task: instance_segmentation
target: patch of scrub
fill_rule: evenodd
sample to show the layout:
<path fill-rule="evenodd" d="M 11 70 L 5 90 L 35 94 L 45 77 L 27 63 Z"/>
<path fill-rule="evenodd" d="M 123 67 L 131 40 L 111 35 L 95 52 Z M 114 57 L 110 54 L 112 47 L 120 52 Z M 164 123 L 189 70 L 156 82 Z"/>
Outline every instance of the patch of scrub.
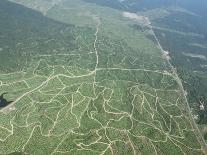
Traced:
<path fill-rule="evenodd" d="M 205 60 L 207 60 L 207 57 L 203 55 L 190 53 L 181 53 L 184 55 L 188 57 L 197 58 Z"/>
<path fill-rule="evenodd" d="M 170 7 L 162 8 L 158 8 L 147 10 L 142 12 L 138 12 L 141 14 L 150 18 L 150 20 L 154 20 L 158 19 L 165 18 L 173 14 L 174 13 L 184 13 L 191 16 L 200 16 L 183 8 L 176 6 L 177 7 L 173 6 Z"/>
<path fill-rule="evenodd" d="M 155 9 L 147 10 L 142 12 L 138 12 L 141 14 L 148 17 L 150 20 L 154 20 L 167 17 L 172 13 L 166 9 L 162 8 L 157 8 Z"/>
<path fill-rule="evenodd" d="M 178 12 L 185 13 L 192 16 L 198 16 L 199 18 L 199 15 L 195 13 L 185 9 L 186 8 L 184 8 L 177 6 L 172 6 L 167 9 L 171 11 Z"/>
<path fill-rule="evenodd" d="M 192 43 L 188 45 L 201 48 L 203 48 L 207 49 L 207 45 L 200 44 L 196 43 Z"/>
<path fill-rule="evenodd" d="M 203 65 L 199 65 L 201 66 L 201 68 L 207 69 L 207 64 Z"/>
<path fill-rule="evenodd" d="M 136 13 L 124 12 L 122 13 L 123 17 L 129 18 L 135 21 L 136 21 L 141 24 L 146 26 L 151 24 L 149 18 L 144 16 L 138 15 Z"/>

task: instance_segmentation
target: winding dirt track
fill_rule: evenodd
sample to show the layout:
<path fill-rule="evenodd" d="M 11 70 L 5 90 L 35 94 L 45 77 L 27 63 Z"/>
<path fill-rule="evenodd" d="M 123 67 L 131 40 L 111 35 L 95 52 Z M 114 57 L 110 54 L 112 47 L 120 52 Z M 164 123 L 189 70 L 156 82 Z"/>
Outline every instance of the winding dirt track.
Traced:
<path fill-rule="evenodd" d="M 169 59 L 166 58 L 167 63 L 168 63 L 171 68 L 174 79 L 176 80 L 178 84 L 185 101 L 186 105 L 187 106 L 184 106 L 185 109 L 189 116 L 191 125 L 195 130 L 194 131 L 200 144 L 201 144 L 202 149 L 204 153 L 205 154 L 207 155 L 207 146 L 203 137 L 195 121 L 194 120 L 192 115 L 191 112 L 190 108 L 186 95 L 181 79 L 179 78 L 175 67 L 171 64 Z M 152 31 L 155 39 L 156 39 L 158 46 L 160 49 L 162 53 L 166 53 L 165 52 L 160 43 L 154 32 L 154 31 L 151 25 L 150 24 L 150 28 Z"/>

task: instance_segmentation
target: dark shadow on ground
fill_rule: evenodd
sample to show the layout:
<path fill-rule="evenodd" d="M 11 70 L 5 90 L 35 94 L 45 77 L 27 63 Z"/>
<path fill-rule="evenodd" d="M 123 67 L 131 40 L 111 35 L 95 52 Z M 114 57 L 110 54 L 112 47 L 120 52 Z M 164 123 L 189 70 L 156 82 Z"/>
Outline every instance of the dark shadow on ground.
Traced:
<path fill-rule="evenodd" d="M 7 101 L 4 97 L 5 94 L 6 94 L 8 93 L 4 93 L 2 95 L 1 93 L 0 100 L 0 108 L 6 107 L 8 105 L 14 101 Z"/>

